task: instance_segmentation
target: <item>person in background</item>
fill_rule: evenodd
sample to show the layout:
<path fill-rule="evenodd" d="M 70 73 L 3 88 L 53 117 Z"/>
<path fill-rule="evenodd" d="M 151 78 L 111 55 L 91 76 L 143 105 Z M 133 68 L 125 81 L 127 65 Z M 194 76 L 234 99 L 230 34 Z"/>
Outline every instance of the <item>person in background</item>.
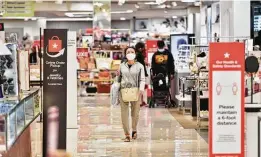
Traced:
<path fill-rule="evenodd" d="M 131 106 L 132 127 L 132 139 L 137 139 L 137 126 L 139 118 L 140 104 L 142 93 L 144 92 L 145 84 L 145 77 L 144 66 L 135 60 L 136 56 L 136 53 L 134 48 L 128 47 L 125 51 L 125 55 L 128 61 L 124 61 L 120 66 L 118 83 L 120 83 L 120 89 L 128 88 L 132 87 L 135 88 L 135 87 L 139 88 L 139 100 L 136 102 L 130 102 Z M 127 142 L 130 142 L 130 138 L 129 119 L 129 103 L 124 102 L 120 92 L 119 97 L 121 108 L 121 116 L 124 132 L 126 136 L 125 140 L 123 141 Z"/>
<path fill-rule="evenodd" d="M 144 67 L 145 75 L 146 79 L 148 76 L 145 60 L 146 55 L 145 52 L 145 44 L 143 42 L 139 42 L 135 45 L 136 53 L 137 51 L 136 56 L 136 58 L 137 62 L 141 63 Z M 147 104 L 147 91 L 145 90 L 143 94 L 143 96 L 142 101 L 143 99 L 141 106 L 146 106 Z M 146 85 L 145 87 L 147 87 Z"/>
<path fill-rule="evenodd" d="M 154 76 L 155 76 L 160 73 L 164 73 L 172 79 L 174 78 L 175 70 L 174 59 L 171 53 L 166 49 L 165 48 L 165 44 L 163 40 L 160 40 L 157 42 L 158 50 L 152 57 L 152 62 L 151 64 L 152 68 L 152 72 Z"/>

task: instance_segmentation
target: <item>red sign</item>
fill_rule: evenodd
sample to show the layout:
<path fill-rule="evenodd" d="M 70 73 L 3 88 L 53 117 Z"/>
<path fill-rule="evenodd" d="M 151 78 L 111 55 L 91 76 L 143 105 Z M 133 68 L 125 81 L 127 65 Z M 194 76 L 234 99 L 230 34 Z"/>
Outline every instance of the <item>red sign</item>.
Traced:
<path fill-rule="evenodd" d="M 0 31 L 4 31 L 4 23 L 0 23 Z"/>
<path fill-rule="evenodd" d="M 78 60 L 80 58 L 88 58 L 89 57 L 88 54 L 88 48 L 77 48 L 77 56 Z"/>
<path fill-rule="evenodd" d="M 48 44 L 49 52 L 59 52 L 62 48 L 62 42 L 59 38 L 58 36 L 53 36 L 49 41 L 49 46 Z"/>
<path fill-rule="evenodd" d="M 244 43 L 236 43 L 211 43 L 209 53 L 209 95 L 209 153 L 209 157 L 244 157 L 244 94 L 245 90 L 244 86 L 245 56 L 245 47 Z"/>

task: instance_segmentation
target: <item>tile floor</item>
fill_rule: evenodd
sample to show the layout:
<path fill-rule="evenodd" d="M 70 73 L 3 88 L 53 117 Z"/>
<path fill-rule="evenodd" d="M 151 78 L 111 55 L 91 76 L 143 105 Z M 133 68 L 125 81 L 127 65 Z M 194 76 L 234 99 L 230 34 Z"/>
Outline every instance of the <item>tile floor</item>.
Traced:
<path fill-rule="evenodd" d="M 78 157 L 156 157 L 160 156 L 165 157 L 208 157 L 208 145 L 194 129 L 184 129 L 169 113 L 167 109 L 161 108 L 156 109 L 142 108 L 140 115 L 140 119 L 138 127 L 138 139 L 129 143 L 124 143 L 122 139 L 124 136 L 121 125 L 120 110 L 120 106 L 110 106 L 108 96 L 101 96 L 99 97 L 91 97 L 79 98 L 79 130 L 78 137 L 79 135 L 78 148 Z"/>

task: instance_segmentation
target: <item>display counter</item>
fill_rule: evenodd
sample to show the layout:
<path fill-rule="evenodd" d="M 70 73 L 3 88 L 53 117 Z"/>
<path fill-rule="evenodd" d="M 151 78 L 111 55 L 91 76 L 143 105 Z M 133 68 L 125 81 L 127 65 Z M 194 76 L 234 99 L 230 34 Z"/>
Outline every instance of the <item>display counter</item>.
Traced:
<path fill-rule="evenodd" d="M 22 99 L 14 98 L 8 98 L 0 101 L 0 149 L 1 155 L 5 157 L 14 156 L 14 154 L 19 154 L 19 157 L 24 157 L 28 156 L 28 153 L 31 153 L 30 125 L 40 114 L 40 92 L 37 88 L 28 92 L 22 94 Z"/>

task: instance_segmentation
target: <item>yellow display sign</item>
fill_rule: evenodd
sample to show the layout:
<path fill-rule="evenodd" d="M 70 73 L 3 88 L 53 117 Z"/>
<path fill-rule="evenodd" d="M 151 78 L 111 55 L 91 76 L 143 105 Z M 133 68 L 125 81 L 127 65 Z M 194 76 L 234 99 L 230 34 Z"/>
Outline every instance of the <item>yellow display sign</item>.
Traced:
<path fill-rule="evenodd" d="M 3 17 L 33 17 L 34 15 L 34 4 L 36 4 L 32 1 L 27 0 L 23 1 L 6 0 L 3 2 L 0 1 L 2 8 Z"/>

